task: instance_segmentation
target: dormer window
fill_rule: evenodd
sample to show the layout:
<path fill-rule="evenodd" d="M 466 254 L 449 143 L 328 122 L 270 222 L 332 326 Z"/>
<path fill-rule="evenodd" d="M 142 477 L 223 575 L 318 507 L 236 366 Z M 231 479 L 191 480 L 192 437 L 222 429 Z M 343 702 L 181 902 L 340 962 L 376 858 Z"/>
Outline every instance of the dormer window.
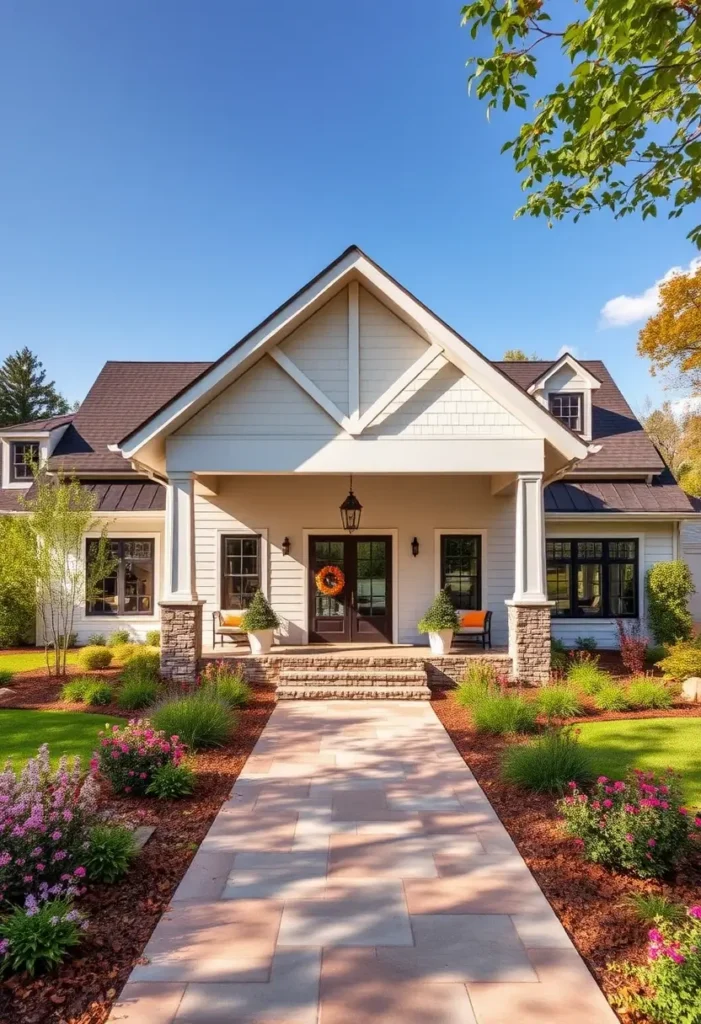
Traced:
<path fill-rule="evenodd" d="M 583 393 L 566 392 L 552 394 L 548 396 L 550 411 L 556 418 L 576 433 L 583 433 L 582 421 Z"/>
<path fill-rule="evenodd" d="M 11 446 L 10 473 L 11 482 L 23 483 L 32 480 L 33 476 L 32 467 L 38 464 L 39 458 L 39 442 L 13 442 Z"/>

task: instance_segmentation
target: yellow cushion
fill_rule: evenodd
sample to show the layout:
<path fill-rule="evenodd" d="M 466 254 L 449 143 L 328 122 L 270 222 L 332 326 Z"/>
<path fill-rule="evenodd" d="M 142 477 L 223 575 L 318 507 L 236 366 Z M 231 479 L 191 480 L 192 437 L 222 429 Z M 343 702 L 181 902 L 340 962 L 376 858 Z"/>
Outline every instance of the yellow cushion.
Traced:
<path fill-rule="evenodd" d="M 460 626 L 463 627 L 484 628 L 486 617 L 486 611 L 470 611 L 462 614 L 460 621 Z"/>
<path fill-rule="evenodd" d="M 241 627 L 242 613 L 221 613 L 221 624 L 226 627 Z"/>

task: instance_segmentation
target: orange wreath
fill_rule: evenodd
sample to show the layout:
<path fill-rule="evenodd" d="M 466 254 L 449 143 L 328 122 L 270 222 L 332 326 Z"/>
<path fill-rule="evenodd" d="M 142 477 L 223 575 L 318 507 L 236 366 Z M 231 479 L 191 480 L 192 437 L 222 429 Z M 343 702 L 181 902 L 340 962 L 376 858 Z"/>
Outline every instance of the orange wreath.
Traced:
<path fill-rule="evenodd" d="M 318 591 L 325 596 L 335 597 L 341 593 L 345 585 L 345 577 L 343 572 L 338 566 L 328 565 L 318 571 L 315 576 L 315 580 Z"/>

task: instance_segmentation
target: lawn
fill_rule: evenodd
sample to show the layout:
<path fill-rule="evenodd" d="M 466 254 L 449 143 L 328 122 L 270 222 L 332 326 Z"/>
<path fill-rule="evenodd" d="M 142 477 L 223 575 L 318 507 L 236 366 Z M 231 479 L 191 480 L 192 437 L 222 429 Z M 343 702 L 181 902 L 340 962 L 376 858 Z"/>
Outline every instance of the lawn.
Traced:
<path fill-rule="evenodd" d="M 701 718 L 665 718 L 594 722 L 581 725 L 580 741 L 594 753 L 594 767 L 597 772 L 616 779 L 622 778 L 629 769 L 638 768 L 658 771 L 670 766 L 682 774 L 685 798 L 692 808 L 701 807 Z"/>
<path fill-rule="evenodd" d="M 11 757 L 15 769 L 22 767 L 27 760 L 36 753 L 42 743 L 49 743 L 52 765 L 64 754 L 71 756 L 80 755 L 86 765 L 97 745 L 97 732 L 107 723 L 122 723 L 122 719 L 94 714 L 52 711 L 0 709 L 0 753 L 3 764 L 7 756 Z"/>
<path fill-rule="evenodd" d="M 44 651 L 35 649 L 26 652 L 7 654 L 0 653 L 0 671 L 21 672 L 39 668 L 46 668 L 46 656 Z M 66 658 L 68 664 L 77 664 L 79 651 L 68 651 Z"/>

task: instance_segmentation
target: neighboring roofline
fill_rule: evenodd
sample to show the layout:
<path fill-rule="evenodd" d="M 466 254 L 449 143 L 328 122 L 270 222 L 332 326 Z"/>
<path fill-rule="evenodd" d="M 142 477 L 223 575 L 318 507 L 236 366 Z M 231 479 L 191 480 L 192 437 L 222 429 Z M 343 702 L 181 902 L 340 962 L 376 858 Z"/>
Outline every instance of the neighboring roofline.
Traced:
<path fill-rule="evenodd" d="M 568 364 L 582 373 L 590 379 L 590 386 L 597 389 L 601 386 L 602 382 L 595 374 L 584 366 L 582 362 L 569 352 L 565 352 L 537 377 L 528 386 L 527 390 L 529 394 L 538 389 L 539 384 L 546 382 L 548 378 L 561 369 L 563 365 Z"/>
<path fill-rule="evenodd" d="M 156 427 L 150 436 L 138 437 L 181 398 L 196 389 L 228 359 L 248 342 L 259 336 L 258 342 L 244 358 L 253 357 L 272 341 L 276 333 L 285 330 L 295 317 L 301 316 L 309 305 L 323 298 L 324 291 L 332 289 L 345 275 L 355 271 L 400 308 L 396 298 L 388 294 L 388 285 L 395 288 L 421 311 L 431 317 L 431 327 L 442 329 L 444 333 L 443 339 L 435 339 L 441 346 L 450 360 L 458 365 L 466 350 L 479 359 L 478 368 L 486 371 L 487 381 L 478 381 L 489 394 L 489 374 L 494 374 L 508 384 L 514 397 L 523 395 L 533 405 L 531 410 L 537 424 L 539 419 L 562 440 L 554 442 L 546 429 L 542 430 L 546 438 L 569 459 L 583 459 L 587 453 L 587 446 L 578 435 L 563 424 L 513 380 L 501 367 L 497 366 L 370 258 L 358 246 L 351 246 L 216 361 L 110 449 L 119 450 L 128 457 L 132 457 L 140 447 L 167 429 L 174 419 L 187 413 L 187 407 L 174 412 L 170 420 Z M 290 307 L 325 278 L 329 278 L 323 290 L 311 296 L 306 304 L 293 311 Z M 290 316 L 266 335 L 263 331 L 289 308 Z M 233 364 L 212 386 L 223 384 L 224 378 L 235 371 L 241 361 Z M 206 389 L 193 397 L 193 403 L 204 399 L 210 389 Z M 381 276 L 384 287 L 372 279 L 369 269 Z M 334 278 L 328 276 L 345 262 L 347 266 Z M 127 456 L 124 449 L 131 441 L 137 441 Z M 404 316 L 419 322 L 410 311 L 404 308 Z M 430 334 L 427 326 L 421 325 L 423 330 Z M 366 261 L 367 267 L 363 268 L 362 261 Z"/>
<path fill-rule="evenodd" d="M 77 414 L 73 412 L 61 416 L 47 417 L 34 421 L 27 421 L 21 424 L 9 424 L 4 427 L 0 427 L 0 436 L 5 437 L 10 437 L 14 434 L 18 436 L 25 436 L 30 433 L 36 436 L 48 436 L 54 431 L 67 426 L 71 423 Z M 43 426 L 40 429 L 33 429 L 38 424 L 45 424 L 52 420 L 60 421 L 49 427 Z"/>

